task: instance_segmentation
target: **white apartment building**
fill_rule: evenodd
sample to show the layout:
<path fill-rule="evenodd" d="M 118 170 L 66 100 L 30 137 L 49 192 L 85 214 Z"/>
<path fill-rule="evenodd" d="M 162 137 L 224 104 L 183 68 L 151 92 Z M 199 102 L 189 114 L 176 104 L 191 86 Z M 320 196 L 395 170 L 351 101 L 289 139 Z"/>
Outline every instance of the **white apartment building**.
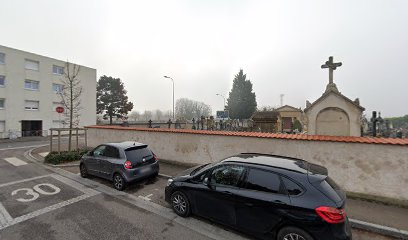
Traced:
<path fill-rule="evenodd" d="M 0 138 L 6 138 L 37 135 L 47 135 L 50 128 L 69 127 L 63 124 L 67 117 L 66 113 L 60 114 L 56 112 L 56 108 L 62 106 L 60 92 L 63 88 L 62 80 L 66 62 L 43 56 L 3 46 L 0 45 Z M 82 85 L 81 106 L 79 122 L 79 126 L 92 125 L 96 123 L 96 70 L 88 67 L 80 66 L 80 71 L 78 75 Z"/>

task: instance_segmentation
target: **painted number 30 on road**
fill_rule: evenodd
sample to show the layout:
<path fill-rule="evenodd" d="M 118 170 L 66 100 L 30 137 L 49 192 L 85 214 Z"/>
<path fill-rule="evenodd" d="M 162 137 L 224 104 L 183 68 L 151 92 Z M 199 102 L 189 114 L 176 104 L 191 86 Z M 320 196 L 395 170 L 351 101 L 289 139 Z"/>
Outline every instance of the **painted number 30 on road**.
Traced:
<path fill-rule="evenodd" d="M 10 194 L 13 196 L 24 191 L 26 196 L 25 198 L 20 198 L 16 199 L 17 201 L 22 202 L 30 202 L 35 200 L 41 195 L 39 194 L 46 195 L 54 195 L 60 192 L 62 190 L 61 189 L 52 184 L 46 183 L 36 184 L 32 189 L 30 188 L 23 188 L 15 190 Z M 51 191 L 46 191 L 41 187 L 45 186 L 53 190 Z"/>

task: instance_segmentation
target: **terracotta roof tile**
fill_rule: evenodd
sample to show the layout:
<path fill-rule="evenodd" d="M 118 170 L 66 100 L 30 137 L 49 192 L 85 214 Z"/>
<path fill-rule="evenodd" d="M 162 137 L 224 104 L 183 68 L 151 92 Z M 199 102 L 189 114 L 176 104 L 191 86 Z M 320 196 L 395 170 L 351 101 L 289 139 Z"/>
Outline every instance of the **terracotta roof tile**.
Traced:
<path fill-rule="evenodd" d="M 256 137 L 259 138 L 287 139 L 292 140 L 321 141 L 340 142 L 354 143 L 377 144 L 387 144 L 408 146 L 408 139 L 384 138 L 364 137 L 342 136 L 309 135 L 299 134 L 290 134 L 272 133 L 250 132 L 241 132 L 219 131 L 200 130 L 180 129 L 147 128 L 127 127 L 116 126 L 102 125 L 96 125 L 92 126 L 88 126 L 85 128 L 96 128 L 103 129 L 124 130 L 143 131 L 152 132 L 170 132 L 174 133 L 197 134 L 206 135 L 229 136 Z"/>

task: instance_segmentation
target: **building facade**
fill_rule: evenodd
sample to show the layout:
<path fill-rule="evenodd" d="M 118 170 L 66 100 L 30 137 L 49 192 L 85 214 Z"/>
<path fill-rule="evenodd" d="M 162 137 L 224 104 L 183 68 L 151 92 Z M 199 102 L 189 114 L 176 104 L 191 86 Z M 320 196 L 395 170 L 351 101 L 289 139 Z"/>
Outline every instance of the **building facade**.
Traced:
<path fill-rule="evenodd" d="M 67 113 L 56 113 L 56 107 L 63 107 L 60 94 L 64 87 L 62 80 L 65 78 L 64 73 L 66 62 L 43 56 L 3 46 L 0 45 L 0 138 L 6 138 L 37 135 L 47 135 L 50 128 L 66 127 Z M 92 125 L 96 123 L 96 70 L 85 66 L 80 66 L 78 77 L 82 86 L 81 103 L 79 113 L 79 127 L 87 125 Z"/>
<path fill-rule="evenodd" d="M 279 112 L 278 122 L 277 120 L 277 127 L 278 125 L 277 131 L 281 133 L 292 133 L 294 129 L 295 123 L 297 121 L 299 121 L 299 123 L 302 129 L 304 128 L 304 119 L 305 117 L 303 111 L 299 108 L 297 108 L 287 105 L 275 109 Z M 300 132 L 302 131 L 301 129 Z"/>
<path fill-rule="evenodd" d="M 308 134 L 315 135 L 349 136 L 361 136 L 362 114 L 365 109 L 361 105 L 360 107 L 359 98 L 353 101 L 339 92 L 335 84 L 331 83 L 327 87 L 323 95 L 313 103 L 307 102 L 307 106 L 304 111 L 307 117 L 308 127 Z"/>

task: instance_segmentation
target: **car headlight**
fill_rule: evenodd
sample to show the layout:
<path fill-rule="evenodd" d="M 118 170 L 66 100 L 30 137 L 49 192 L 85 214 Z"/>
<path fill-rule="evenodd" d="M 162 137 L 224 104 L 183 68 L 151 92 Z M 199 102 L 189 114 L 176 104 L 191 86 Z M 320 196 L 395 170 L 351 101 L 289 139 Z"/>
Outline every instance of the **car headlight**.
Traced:
<path fill-rule="evenodd" d="M 168 178 L 167 185 L 168 186 L 170 186 L 173 181 L 173 179 L 171 177 L 169 180 Z"/>

